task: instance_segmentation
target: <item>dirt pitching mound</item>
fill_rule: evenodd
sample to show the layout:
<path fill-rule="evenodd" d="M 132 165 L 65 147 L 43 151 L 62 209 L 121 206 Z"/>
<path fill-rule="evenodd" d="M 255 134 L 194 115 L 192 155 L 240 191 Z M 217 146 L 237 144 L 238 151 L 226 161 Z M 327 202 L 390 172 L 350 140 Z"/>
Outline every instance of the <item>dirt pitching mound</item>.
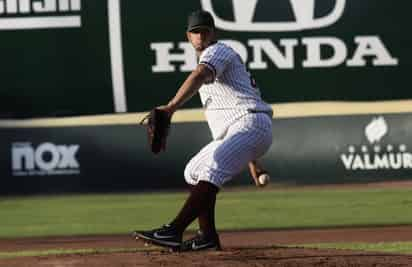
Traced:
<path fill-rule="evenodd" d="M 412 266 L 412 255 L 393 254 L 374 252 L 322 249 L 311 249 L 300 247 L 299 244 L 310 243 L 341 242 L 369 242 L 373 243 L 382 242 L 412 241 L 412 226 L 395 226 L 389 227 L 352 228 L 342 229 L 323 229 L 272 231 L 273 230 L 236 232 L 224 232 L 221 236 L 223 251 L 215 251 L 191 253 L 173 253 L 156 248 L 145 248 L 142 242 L 136 242 L 126 235 L 37 238 L 16 239 L 0 240 L 0 251 L 4 252 L 27 251 L 38 251 L 54 249 L 86 249 L 90 248 L 102 250 L 120 248 L 141 250 L 136 252 L 112 253 L 78 254 L 55 256 L 27 257 L 0 259 L 0 266 L 4 267 L 25 266 L 45 266 L 72 267 L 76 266 L 93 267 L 154 266 L 234 266 L 238 267 L 249 266 L 360 266 Z"/>

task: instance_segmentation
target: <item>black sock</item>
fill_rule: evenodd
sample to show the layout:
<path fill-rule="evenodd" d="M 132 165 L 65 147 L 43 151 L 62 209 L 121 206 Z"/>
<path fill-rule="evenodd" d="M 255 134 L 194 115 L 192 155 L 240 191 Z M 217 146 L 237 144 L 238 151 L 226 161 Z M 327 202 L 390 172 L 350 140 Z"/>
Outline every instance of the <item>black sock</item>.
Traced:
<path fill-rule="evenodd" d="M 210 203 L 210 206 L 201 213 L 198 217 L 199 227 L 203 235 L 208 239 L 216 239 L 218 236 L 216 229 L 215 222 L 215 212 L 216 194 Z"/>
<path fill-rule="evenodd" d="M 172 221 L 171 225 L 177 229 L 177 231 L 183 233 L 186 228 L 201 214 L 205 212 L 210 212 L 211 206 L 214 207 L 217 194 L 219 190 L 216 186 L 208 182 L 201 181 L 195 186 L 193 186 L 191 192 L 176 218 Z"/>

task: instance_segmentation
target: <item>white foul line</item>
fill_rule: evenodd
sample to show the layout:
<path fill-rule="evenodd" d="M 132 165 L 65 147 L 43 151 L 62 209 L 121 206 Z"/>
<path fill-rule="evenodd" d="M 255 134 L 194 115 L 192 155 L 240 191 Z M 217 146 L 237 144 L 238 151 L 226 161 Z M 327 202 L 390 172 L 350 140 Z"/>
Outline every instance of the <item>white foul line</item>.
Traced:
<path fill-rule="evenodd" d="M 108 0 L 108 8 L 109 30 L 110 47 L 112 80 L 114 103 L 114 108 L 115 112 L 127 112 L 126 96 L 125 89 L 124 73 L 123 69 L 122 36 L 121 19 L 120 0 Z"/>

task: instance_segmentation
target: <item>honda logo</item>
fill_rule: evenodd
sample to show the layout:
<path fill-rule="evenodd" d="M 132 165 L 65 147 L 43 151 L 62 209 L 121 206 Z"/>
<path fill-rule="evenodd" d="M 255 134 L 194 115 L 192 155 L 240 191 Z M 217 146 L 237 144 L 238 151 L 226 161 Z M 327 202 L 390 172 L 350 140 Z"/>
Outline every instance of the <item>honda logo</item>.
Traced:
<path fill-rule="evenodd" d="M 213 7 L 212 0 L 201 0 L 201 2 L 203 9 L 212 13 L 215 19 L 216 27 L 224 30 L 233 31 L 245 31 L 268 32 L 273 32 L 296 31 L 326 27 L 335 23 L 343 15 L 346 0 L 335 0 L 335 5 L 330 13 L 320 18 L 315 18 L 315 0 L 289 0 L 291 4 L 295 18 L 295 21 L 285 22 L 254 22 L 253 19 L 258 0 L 233 0 L 234 18 L 234 22 L 225 20 L 219 17 L 216 13 Z"/>

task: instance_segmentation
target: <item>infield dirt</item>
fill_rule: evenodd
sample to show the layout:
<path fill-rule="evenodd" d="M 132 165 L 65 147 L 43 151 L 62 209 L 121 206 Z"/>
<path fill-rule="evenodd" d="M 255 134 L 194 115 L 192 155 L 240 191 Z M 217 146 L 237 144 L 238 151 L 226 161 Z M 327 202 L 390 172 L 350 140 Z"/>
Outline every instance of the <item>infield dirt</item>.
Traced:
<path fill-rule="evenodd" d="M 412 226 L 393 226 L 389 227 L 378 227 L 334 229 L 282 230 L 272 230 L 224 232 L 220 235 L 224 251 L 215 251 L 191 253 L 173 253 L 157 249 L 150 251 L 119 253 L 76 254 L 70 255 L 10 258 L 0 260 L 0 266 L 9 267 L 20 266 L 93 267 L 150 266 L 241 266 L 367 266 L 412 266 L 412 255 L 393 254 L 374 252 L 322 249 L 311 249 L 300 247 L 298 244 L 336 242 L 369 242 L 373 243 L 382 242 L 412 241 Z M 7 239 L 0 240 L 0 251 L 38 251 L 54 249 L 92 249 L 140 248 L 144 247 L 142 242 L 137 242 L 127 235 L 115 235 L 111 236 L 90 236 L 39 238 Z"/>

